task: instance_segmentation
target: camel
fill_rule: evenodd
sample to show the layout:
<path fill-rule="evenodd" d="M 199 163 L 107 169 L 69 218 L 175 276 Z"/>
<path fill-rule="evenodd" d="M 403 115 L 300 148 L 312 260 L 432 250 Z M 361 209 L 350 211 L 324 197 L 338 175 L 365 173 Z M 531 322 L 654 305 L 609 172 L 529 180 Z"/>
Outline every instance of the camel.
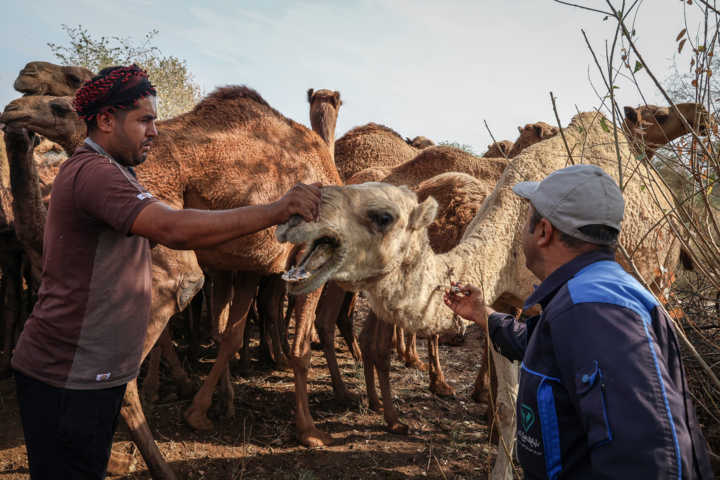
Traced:
<path fill-rule="evenodd" d="M 508 154 L 508 158 L 514 158 L 525 149 L 534 144 L 553 137 L 559 133 L 559 129 L 543 122 L 539 122 L 532 124 L 528 124 L 523 127 L 518 127 L 520 135 L 513 145 L 513 147 Z"/>
<path fill-rule="evenodd" d="M 420 151 L 406 143 L 398 133 L 387 127 L 373 123 L 368 123 L 367 125 L 356 127 L 350 130 L 335 143 L 335 163 L 341 179 L 345 182 L 358 172 L 371 167 L 390 167 L 401 164 L 415 157 Z"/>
<path fill-rule="evenodd" d="M 414 148 L 419 149 L 417 150 L 422 150 L 431 146 L 435 146 L 435 143 L 431 140 L 423 136 L 417 136 L 413 139 L 408 138 L 410 137 L 406 137 L 406 143 Z"/>
<path fill-rule="evenodd" d="M 652 159 L 657 149 L 674 139 L 689 132 L 681 121 L 669 107 L 660 107 L 652 105 L 644 105 L 636 108 L 625 106 L 625 130 L 640 140 L 645 146 L 648 157 Z M 695 103 L 681 103 L 676 106 L 689 125 L 696 126 L 695 130 L 702 135 L 706 135 L 711 124 L 711 120 L 705 108 Z M 643 152 L 635 151 L 639 155 Z"/>
<path fill-rule="evenodd" d="M 511 141 L 505 140 L 498 142 L 494 143 L 488 146 L 488 151 L 481 157 L 486 158 L 493 158 L 508 157 L 509 159 L 509 154 L 515 144 Z"/>
<path fill-rule="evenodd" d="M 310 117 L 312 129 L 315 132 L 323 139 L 328 146 L 331 156 L 334 161 L 335 155 L 335 128 L 339 109 L 342 104 L 340 97 L 340 92 L 323 89 L 316 91 L 312 88 L 308 90 L 308 101 L 310 104 Z"/>
<path fill-rule="evenodd" d="M 176 208 L 224 209 L 275 200 L 297 182 L 321 181 L 327 185 L 338 185 L 340 181 L 326 146 L 315 134 L 271 108 L 256 92 L 246 87 L 226 87 L 218 89 L 203 100 L 189 113 L 158 123 L 159 135 L 156 139 L 149 160 L 136 170 L 141 181 L 156 197 Z M 222 365 L 234 354 L 242 340 L 246 314 L 261 276 L 282 272 L 293 255 L 291 247 L 275 242 L 271 228 L 215 248 L 196 252 L 175 251 L 159 246 L 153 249 L 153 304 L 143 357 L 147 355 L 159 337 L 171 315 L 182 310 L 202 285 L 204 277 L 200 267 L 248 272 L 236 278 L 234 290 L 246 292 L 231 306 L 230 319 L 218 357 L 208 380 L 195 397 L 194 403 L 185 420 L 201 429 L 211 424 L 206 415 L 214 386 L 221 374 Z M 84 127 L 79 126 L 69 97 L 35 97 L 14 100 L 0 118 L 0 122 L 16 128 L 25 128 L 40 133 L 72 152 L 84 137 Z M 306 384 L 309 355 L 307 340 L 308 320 L 317 300 L 303 296 L 296 307 L 297 329 L 292 358 L 296 381 L 298 438 L 305 445 L 327 444 L 331 441 L 328 435 L 316 428 L 309 413 Z M 125 399 L 123 415 L 154 478 L 175 478 L 157 449 L 140 407 L 136 382 L 131 382 Z M 204 149 L 195 148 L 197 142 L 204 142 Z"/>
<path fill-rule="evenodd" d="M 514 160 L 514 168 L 507 168 L 467 229 L 460 244 L 446 254 L 437 255 L 432 252 L 427 231 L 437 212 L 437 202 L 430 196 L 421 204 L 409 189 L 378 183 L 325 188 L 320 222 L 310 224 L 296 218 L 276 230 L 278 240 L 310 246 L 301 268 L 309 274 L 299 278 L 287 274 L 289 292 L 298 294 L 315 289 L 321 283 L 333 281 L 346 290 L 364 292 L 374 312 L 367 320 L 361 336 L 361 348 L 371 356 L 363 360 L 374 363 L 381 385 L 385 419 L 391 432 L 407 434 L 407 427 L 401 423 L 392 403 L 388 372 L 393 323 L 410 331 L 426 334 L 440 333 L 452 327 L 452 313 L 443 304 L 438 285 L 446 285 L 451 268 L 462 282 L 474 283 L 482 288 L 487 301 L 502 310 L 509 305 L 520 308 L 538 280 L 527 270 L 519 239 L 527 206 L 511 189 L 519 181 L 540 181 L 551 172 L 564 167 L 569 161 L 562 138 L 555 137 L 527 149 Z M 644 280 L 652 284 L 658 265 L 675 268 L 679 255 L 679 246 L 667 220 L 654 227 L 649 235 L 644 235 L 671 206 L 668 194 L 654 173 L 640 165 L 635 173 L 624 178 L 626 206 L 625 219 L 619 242 L 630 252 L 634 252 L 634 260 Z M 564 132 L 569 146 L 583 152 L 583 161 L 600 166 L 618 181 L 617 158 L 613 134 L 603 131 L 598 113 L 584 113 L 576 116 Z M 497 400 L 500 430 L 504 444 L 511 448 L 514 433 L 513 404 L 517 389 L 517 367 L 492 350 L 500 386 Z M 627 165 L 637 165 L 625 136 L 620 132 L 620 156 Z M 651 181 L 662 194 L 656 200 L 645 186 Z M 509 460 L 500 449 L 497 467 L 504 468 Z M 628 268 L 623 257 L 619 263 Z"/>
<path fill-rule="evenodd" d="M 65 96 L 74 96 L 78 89 L 82 87 L 85 82 L 96 76 L 93 72 L 83 67 L 65 66 L 60 66 L 47 62 L 34 61 L 27 64 L 20 72 L 14 83 L 14 89 L 27 96 L 32 95 Z"/>

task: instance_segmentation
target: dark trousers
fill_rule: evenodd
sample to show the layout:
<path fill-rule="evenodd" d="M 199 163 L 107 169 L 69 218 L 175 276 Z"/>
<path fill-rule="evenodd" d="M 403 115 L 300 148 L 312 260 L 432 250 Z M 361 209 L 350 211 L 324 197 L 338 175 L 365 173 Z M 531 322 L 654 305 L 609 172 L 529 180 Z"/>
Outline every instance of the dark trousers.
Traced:
<path fill-rule="evenodd" d="M 53 387 L 15 370 L 18 401 L 25 438 L 31 480 L 46 480 L 105 479 L 112 445 L 112 439 L 119 420 L 119 416 L 126 385 L 104 389 L 90 390 L 72 390 Z"/>

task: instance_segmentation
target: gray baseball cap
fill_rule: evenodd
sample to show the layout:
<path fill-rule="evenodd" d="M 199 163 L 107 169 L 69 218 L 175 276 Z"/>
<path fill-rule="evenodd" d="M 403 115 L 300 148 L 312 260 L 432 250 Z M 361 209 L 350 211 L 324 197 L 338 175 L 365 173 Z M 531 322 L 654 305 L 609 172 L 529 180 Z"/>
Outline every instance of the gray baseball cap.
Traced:
<path fill-rule="evenodd" d="M 624 213 L 625 204 L 622 193 L 613 178 L 598 166 L 582 164 L 568 167 L 553 172 L 541 182 L 523 182 L 516 184 L 513 188 L 514 193 L 531 201 L 536 210 L 556 228 L 567 235 L 592 243 L 597 243 L 597 239 L 592 239 L 578 231 L 580 227 L 597 224 L 612 227 L 620 231 Z"/>

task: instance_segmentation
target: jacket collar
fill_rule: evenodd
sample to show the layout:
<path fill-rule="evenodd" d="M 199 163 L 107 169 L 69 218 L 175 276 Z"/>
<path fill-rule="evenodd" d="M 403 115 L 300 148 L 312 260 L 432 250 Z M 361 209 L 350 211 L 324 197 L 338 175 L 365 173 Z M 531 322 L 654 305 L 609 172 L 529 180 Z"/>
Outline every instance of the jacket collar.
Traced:
<path fill-rule="evenodd" d="M 579 271 L 592 264 L 602 261 L 615 261 L 615 254 L 605 252 L 593 251 L 580 255 L 557 269 L 544 280 L 527 299 L 523 307 L 526 310 L 532 308 L 535 304 L 540 304 L 543 309 L 550 303 L 561 287 L 576 275 Z"/>

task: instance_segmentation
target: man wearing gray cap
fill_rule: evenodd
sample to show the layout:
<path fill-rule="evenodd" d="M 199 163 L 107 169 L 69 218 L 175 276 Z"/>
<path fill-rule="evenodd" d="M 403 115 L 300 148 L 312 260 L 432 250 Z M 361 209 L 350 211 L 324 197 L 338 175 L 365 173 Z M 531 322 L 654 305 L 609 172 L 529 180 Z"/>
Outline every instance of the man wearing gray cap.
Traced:
<path fill-rule="evenodd" d="M 658 305 L 654 297 L 616 263 L 614 249 L 618 238 L 625 207 L 622 193 L 612 178 L 596 165 L 576 165 L 554 172 L 541 182 L 521 182 L 512 191 L 531 202 L 521 235 L 527 268 L 542 281 L 523 306 L 526 310 L 539 303 L 543 314 L 527 319 L 524 324 L 485 305 L 481 291 L 471 284 L 460 288 L 470 296 L 445 293 L 445 302 L 454 312 L 486 329 L 497 351 L 508 359 L 522 361 L 517 407 L 517 454 L 527 479 L 656 479 L 661 478 L 714 479 L 707 449 L 690 397 L 673 322 Z"/>

